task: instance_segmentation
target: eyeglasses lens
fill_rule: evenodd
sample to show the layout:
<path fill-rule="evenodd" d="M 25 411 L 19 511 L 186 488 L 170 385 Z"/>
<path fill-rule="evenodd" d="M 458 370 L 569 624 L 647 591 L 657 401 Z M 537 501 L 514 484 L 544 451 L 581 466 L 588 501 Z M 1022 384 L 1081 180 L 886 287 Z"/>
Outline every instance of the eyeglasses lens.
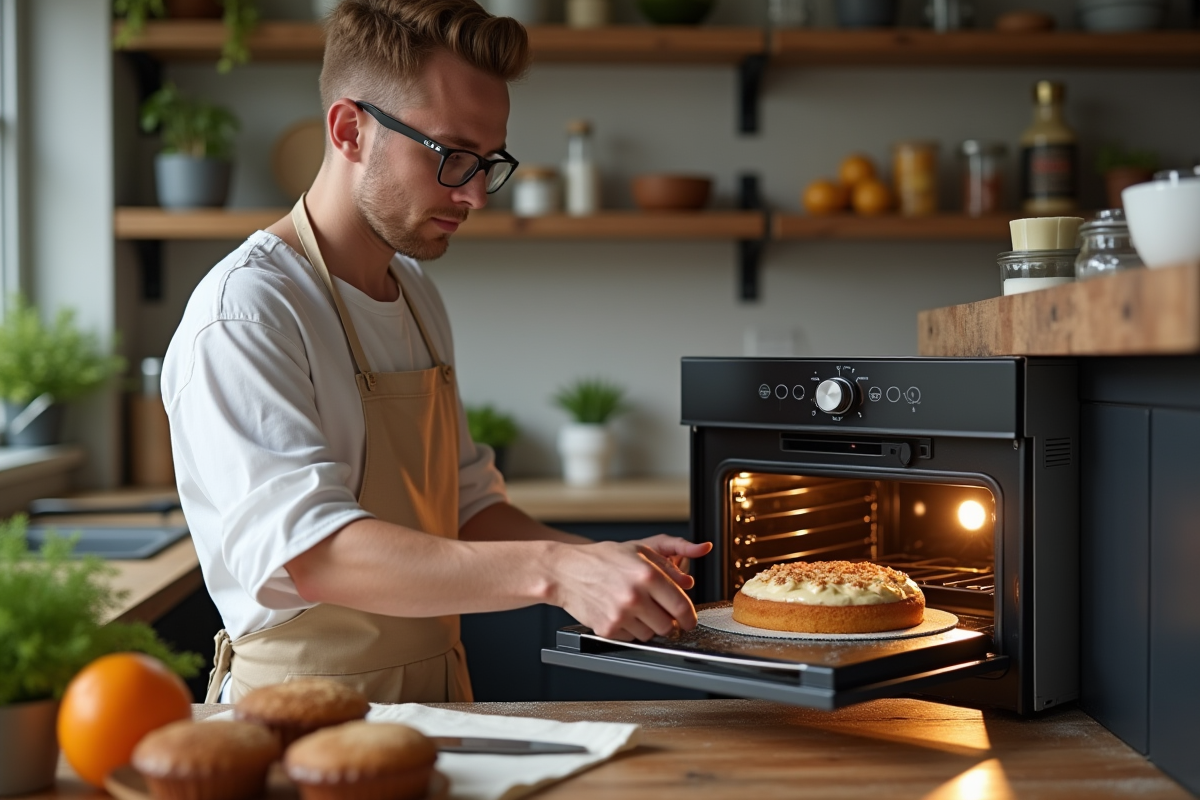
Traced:
<path fill-rule="evenodd" d="M 496 162 L 492 168 L 488 176 L 487 192 L 490 193 L 494 192 L 502 186 L 511 174 L 514 168 L 513 164 L 506 162 Z"/>

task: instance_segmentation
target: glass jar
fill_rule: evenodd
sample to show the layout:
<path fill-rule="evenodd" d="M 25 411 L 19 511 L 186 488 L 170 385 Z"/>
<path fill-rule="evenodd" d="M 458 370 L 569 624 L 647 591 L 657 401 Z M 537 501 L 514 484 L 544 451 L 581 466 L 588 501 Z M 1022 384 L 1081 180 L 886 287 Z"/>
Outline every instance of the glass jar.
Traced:
<path fill-rule="evenodd" d="M 1133 246 L 1123 209 L 1109 209 L 1097 212 L 1096 219 L 1086 223 L 1079 229 L 1082 245 L 1076 261 L 1076 280 L 1084 280 L 1133 268 L 1144 267 L 1143 263 Z"/>
<path fill-rule="evenodd" d="M 968 216 L 976 217 L 1000 211 L 1003 204 L 1003 184 L 1002 171 L 1007 149 L 1004 144 L 967 140 L 960 146 L 960 155 L 962 160 L 963 210 Z"/>
<path fill-rule="evenodd" d="M 936 142 L 911 141 L 896 143 L 893 152 L 893 178 L 900 214 L 907 216 L 926 216 L 936 214 L 938 207 L 937 189 L 938 185 L 937 165 L 938 161 L 938 146 Z"/>
<path fill-rule="evenodd" d="M 809 0 L 767 0 L 767 15 L 770 26 L 778 28 L 807 26 L 811 23 L 812 11 Z"/>
<path fill-rule="evenodd" d="M 1079 252 L 1078 248 L 1061 250 L 1015 251 L 1001 253 L 998 260 L 1002 278 L 1002 294 L 1007 295 L 1023 293 L 1075 281 L 1075 260 Z"/>
<path fill-rule="evenodd" d="M 557 171 L 550 167 L 532 165 L 519 167 L 513 176 L 513 213 L 519 217 L 533 217 L 549 215 L 558 211 L 560 207 L 560 199 L 558 175 Z"/>

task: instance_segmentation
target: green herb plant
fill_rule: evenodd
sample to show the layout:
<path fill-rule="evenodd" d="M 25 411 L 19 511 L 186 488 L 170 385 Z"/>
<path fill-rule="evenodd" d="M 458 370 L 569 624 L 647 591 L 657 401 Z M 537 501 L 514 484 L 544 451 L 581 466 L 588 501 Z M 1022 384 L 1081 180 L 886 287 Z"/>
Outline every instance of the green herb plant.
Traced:
<path fill-rule="evenodd" d="M 114 38 L 113 45 L 114 49 L 124 49 L 138 36 L 143 32 L 146 22 L 151 15 L 158 18 L 163 18 L 166 14 L 163 0 L 113 0 L 113 10 L 115 15 L 124 19 L 124 23 L 119 29 Z"/>
<path fill-rule="evenodd" d="M 76 539 L 50 535 L 37 553 L 28 552 L 25 538 L 26 518 L 21 515 L 0 523 L 0 705 L 61 697 L 72 677 L 91 661 L 112 652 L 139 651 L 158 658 L 183 677 L 195 676 L 204 660 L 195 653 L 176 654 L 160 639 L 152 628 L 142 623 L 103 622 L 125 595 L 112 589 L 107 580 L 116 570 L 95 556 L 71 559 Z"/>
<path fill-rule="evenodd" d="M 627 409 L 624 402 L 625 390 L 621 387 L 599 378 L 581 379 L 559 390 L 553 397 L 554 404 L 571 415 L 575 422 L 583 424 L 604 424 L 616 414 Z"/>
<path fill-rule="evenodd" d="M 193 100 L 184 95 L 173 82 L 168 82 L 141 105 L 141 128 L 147 132 L 159 131 L 163 144 L 162 153 L 179 153 L 198 158 L 228 159 L 233 152 L 233 136 L 240 126 L 237 118 L 227 109 L 200 101 Z"/>
<path fill-rule="evenodd" d="M 1159 159 L 1155 152 L 1148 150 L 1127 149 L 1121 145 L 1115 144 L 1110 144 L 1102 147 L 1097 155 L 1097 169 L 1100 174 L 1104 174 L 1114 169 L 1123 168 L 1143 169 L 1149 172 L 1153 172 L 1158 169 Z"/>
<path fill-rule="evenodd" d="M 223 19 L 227 34 L 217 66 L 218 72 L 227 73 L 235 66 L 249 63 L 250 53 L 247 42 L 249 36 L 257 23 L 259 16 L 256 0 L 222 0 L 224 8 Z"/>
<path fill-rule="evenodd" d="M 512 416 L 498 411 L 490 404 L 476 407 L 466 407 L 466 413 L 469 431 L 473 441 L 497 448 L 506 447 L 514 442 L 518 435 L 518 428 Z"/>
<path fill-rule="evenodd" d="M 26 404 L 47 392 L 58 402 L 68 401 L 92 391 L 125 367 L 125 361 L 120 356 L 105 353 L 94 335 L 82 332 L 75 326 L 73 310 L 62 309 L 51 326 L 44 325 L 39 312 L 20 297 L 15 296 L 0 326 L 0 398 L 15 404 Z"/>

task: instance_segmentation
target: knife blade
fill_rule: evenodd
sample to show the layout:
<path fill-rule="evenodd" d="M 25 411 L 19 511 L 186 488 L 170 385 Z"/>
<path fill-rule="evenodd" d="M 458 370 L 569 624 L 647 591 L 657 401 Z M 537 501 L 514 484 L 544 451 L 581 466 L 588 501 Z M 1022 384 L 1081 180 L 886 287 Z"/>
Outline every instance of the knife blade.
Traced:
<path fill-rule="evenodd" d="M 430 737 L 440 752 L 457 753 L 515 755 L 580 754 L 589 752 L 586 747 L 568 744 L 525 740 L 467 737 Z"/>

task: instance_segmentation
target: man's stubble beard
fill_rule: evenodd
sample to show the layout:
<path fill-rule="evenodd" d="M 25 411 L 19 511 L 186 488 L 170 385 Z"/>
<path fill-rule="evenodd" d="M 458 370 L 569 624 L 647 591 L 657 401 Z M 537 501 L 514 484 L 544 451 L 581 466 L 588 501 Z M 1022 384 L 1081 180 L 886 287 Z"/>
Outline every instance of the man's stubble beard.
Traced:
<path fill-rule="evenodd" d="M 395 251 L 419 261 L 433 261 L 445 253 L 449 244 L 449 234 L 429 240 L 421 237 L 419 230 L 431 217 L 429 210 L 419 211 L 405 201 L 403 192 L 395 189 L 385 176 L 386 166 L 381 147 L 372 148 L 365 176 L 354 192 L 353 202 L 364 220 L 376 235 Z M 466 214 L 457 209 L 447 209 L 436 214 L 451 219 L 465 219 Z"/>

